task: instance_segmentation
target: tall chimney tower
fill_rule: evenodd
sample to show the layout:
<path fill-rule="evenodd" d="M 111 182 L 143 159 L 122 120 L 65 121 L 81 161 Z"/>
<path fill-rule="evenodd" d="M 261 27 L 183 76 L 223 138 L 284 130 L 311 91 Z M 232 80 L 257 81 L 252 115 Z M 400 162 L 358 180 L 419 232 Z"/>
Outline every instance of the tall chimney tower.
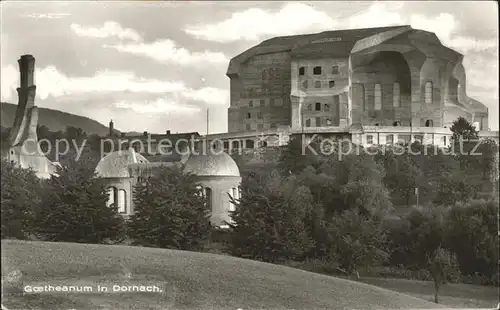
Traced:
<path fill-rule="evenodd" d="M 35 63 L 35 58 L 31 55 L 22 55 L 18 61 L 20 73 L 20 84 L 17 90 L 19 99 L 14 122 L 9 135 L 9 144 L 8 157 L 9 161 L 14 162 L 23 168 L 32 168 L 40 178 L 49 178 L 51 174 L 56 172 L 56 165 L 48 160 L 40 148 L 37 137 L 38 113 L 38 109 L 35 105 L 36 87 L 34 83 Z"/>
<path fill-rule="evenodd" d="M 22 55 L 18 61 L 20 72 L 20 87 L 17 88 L 18 96 L 18 106 L 14 123 L 11 132 L 9 141 L 12 146 L 22 143 L 27 137 L 27 130 L 32 119 L 35 119 L 35 127 L 36 125 L 38 117 L 38 112 L 36 109 L 32 110 L 36 94 L 36 87 L 34 84 L 35 58 L 31 55 Z"/>
<path fill-rule="evenodd" d="M 112 118 L 109 123 L 109 136 L 112 137 L 114 133 L 114 124 L 112 120 Z"/>

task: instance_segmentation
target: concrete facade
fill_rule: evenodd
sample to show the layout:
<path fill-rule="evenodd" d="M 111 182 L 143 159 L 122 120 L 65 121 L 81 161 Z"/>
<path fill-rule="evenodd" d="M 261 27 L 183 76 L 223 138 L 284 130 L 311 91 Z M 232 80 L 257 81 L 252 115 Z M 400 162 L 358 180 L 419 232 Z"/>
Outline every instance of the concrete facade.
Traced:
<path fill-rule="evenodd" d="M 9 147 L 7 153 L 1 155 L 11 162 L 16 164 L 23 168 L 32 168 L 36 173 L 39 178 L 50 178 L 50 175 L 56 172 L 57 164 L 50 161 L 45 155 L 39 146 L 37 134 L 38 114 L 38 109 L 35 105 L 36 87 L 34 79 L 35 63 L 35 58 L 31 55 L 24 55 L 18 60 L 20 72 L 20 86 L 17 90 L 19 99 L 14 122 L 8 138 L 8 143 Z"/>
<path fill-rule="evenodd" d="M 420 140 L 420 135 L 448 136 L 446 129 L 459 117 L 464 117 L 480 131 L 489 131 L 488 110 L 485 105 L 467 96 L 465 71 L 462 63 L 463 55 L 442 45 L 434 33 L 413 29 L 409 26 L 391 27 L 330 31 L 315 34 L 283 37 L 269 39 L 233 58 L 230 62 L 227 72 L 230 82 L 231 103 L 228 111 L 229 137 L 236 139 L 252 132 L 267 133 L 272 136 L 282 130 L 297 132 L 310 128 L 330 128 L 330 132 L 342 135 L 355 132 L 360 126 L 365 133 L 372 131 L 371 127 L 381 127 L 374 131 L 379 136 L 383 132 L 396 134 L 401 131 L 415 133 Z M 411 129 L 399 129 L 400 125 Z M 210 135 L 215 138 L 221 135 Z"/>

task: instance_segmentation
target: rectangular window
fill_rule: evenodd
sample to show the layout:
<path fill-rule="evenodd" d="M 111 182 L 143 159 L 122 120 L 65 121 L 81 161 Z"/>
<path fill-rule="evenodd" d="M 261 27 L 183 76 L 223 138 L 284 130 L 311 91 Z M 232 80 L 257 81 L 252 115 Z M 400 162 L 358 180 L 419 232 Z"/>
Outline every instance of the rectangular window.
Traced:
<path fill-rule="evenodd" d="M 305 75 L 305 67 L 300 67 L 299 70 L 299 75 L 301 76 Z"/>
<path fill-rule="evenodd" d="M 257 126 L 258 129 L 260 130 L 264 128 L 263 124 L 261 123 L 260 122 Z"/>
<path fill-rule="evenodd" d="M 337 66 L 332 66 L 332 74 L 339 74 L 339 67 Z"/>
<path fill-rule="evenodd" d="M 321 118 L 320 117 L 316 117 L 316 127 L 321 127 Z"/>
<path fill-rule="evenodd" d="M 247 119 L 251 119 L 251 113 L 249 113 L 251 112 L 247 113 Z"/>
<path fill-rule="evenodd" d="M 309 88 L 308 87 L 308 80 L 304 80 L 302 83 L 302 87 L 305 89 Z"/>
<path fill-rule="evenodd" d="M 417 141 L 421 144 L 422 144 L 424 136 L 422 135 L 414 135 L 414 141 L 417 142 Z"/>
<path fill-rule="evenodd" d="M 325 104 L 324 106 L 324 110 L 325 112 L 329 112 L 330 110 L 330 105 L 329 104 Z"/>
<path fill-rule="evenodd" d="M 253 108 L 253 102 L 251 99 L 248 104 L 249 107 L 252 108 Z"/>
<path fill-rule="evenodd" d="M 367 144 L 371 145 L 372 143 L 373 145 L 373 135 L 367 135 L 366 138 Z"/>
<path fill-rule="evenodd" d="M 259 112 L 258 111 L 257 116 L 258 119 L 262 119 L 263 118 L 262 113 L 263 112 Z"/>
<path fill-rule="evenodd" d="M 321 111 L 321 103 L 317 102 L 315 105 L 315 110 L 317 111 Z"/>
<path fill-rule="evenodd" d="M 265 105 L 265 101 L 266 100 L 262 99 L 260 101 L 260 107 L 264 107 Z"/>
<path fill-rule="evenodd" d="M 327 117 L 326 116 L 325 121 L 326 126 L 332 126 L 332 121 L 331 117 Z"/>
<path fill-rule="evenodd" d="M 394 144 L 394 135 L 390 134 L 391 135 L 387 135 L 386 138 L 386 144 L 392 144 L 390 145 Z"/>
<path fill-rule="evenodd" d="M 393 107 L 400 107 L 400 84 L 398 83 L 394 83 L 393 88 Z"/>
<path fill-rule="evenodd" d="M 432 82 L 427 82 L 425 85 L 425 103 L 428 104 L 432 103 L 433 99 L 432 96 L 433 86 Z"/>
<path fill-rule="evenodd" d="M 308 104 L 307 109 L 308 111 L 312 111 L 312 104 Z"/>
<path fill-rule="evenodd" d="M 246 130 L 251 130 L 251 124 L 246 124 Z"/>
<path fill-rule="evenodd" d="M 368 87 L 364 86 L 363 87 L 364 92 L 363 103 L 363 109 L 364 111 L 368 110 L 368 104 L 369 92 Z"/>
<path fill-rule="evenodd" d="M 307 126 L 305 127 L 311 127 L 311 119 L 307 118 L 309 119 L 306 119 L 305 125 Z"/>
<path fill-rule="evenodd" d="M 272 99 L 271 97 L 270 102 L 270 106 L 273 107 L 274 107 L 275 103 L 275 99 Z"/>
<path fill-rule="evenodd" d="M 381 84 L 375 84 L 374 95 L 374 109 L 377 110 L 381 110 L 382 106 L 382 93 Z"/>
<path fill-rule="evenodd" d="M 313 68 L 313 74 L 316 75 L 321 75 L 322 73 L 322 68 L 321 66 L 317 66 Z"/>
<path fill-rule="evenodd" d="M 399 135 L 398 143 L 405 145 L 409 144 L 410 142 L 410 137 L 412 136 L 408 135 Z"/>
<path fill-rule="evenodd" d="M 321 88 L 321 81 L 315 81 L 315 85 L 314 83 L 315 88 Z"/>
<path fill-rule="evenodd" d="M 329 88 L 334 88 L 335 86 L 335 81 L 331 80 L 330 82 L 329 80 Z"/>

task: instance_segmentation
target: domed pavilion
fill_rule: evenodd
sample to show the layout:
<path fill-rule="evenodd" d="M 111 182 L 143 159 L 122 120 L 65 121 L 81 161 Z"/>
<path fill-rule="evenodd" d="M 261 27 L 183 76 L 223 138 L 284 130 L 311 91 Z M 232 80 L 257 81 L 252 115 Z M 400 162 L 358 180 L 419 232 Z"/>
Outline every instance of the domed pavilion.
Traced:
<path fill-rule="evenodd" d="M 240 198 L 240 190 L 241 178 L 238 166 L 230 156 L 222 151 L 202 152 L 192 152 L 187 156 L 178 161 L 171 161 L 151 162 L 131 148 L 130 149 L 112 152 L 103 157 L 98 164 L 95 170 L 98 178 L 102 180 L 108 189 L 109 196 L 108 205 L 116 204 L 120 213 L 125 216 L 129 216 L 134 213 L 133 198 L 133 188 L 141 179 L 150 176 L 160 166 L 183 165 L 185 172 L 196 175 L 202 191 L 207 198 L 207 202 L 211 211 L 211 223 L 215 226 L 224 227 L 226 222 L 230 222 L 230 213 L 235 207 L 230 200 L 230 195 L 236 199 Z"/>

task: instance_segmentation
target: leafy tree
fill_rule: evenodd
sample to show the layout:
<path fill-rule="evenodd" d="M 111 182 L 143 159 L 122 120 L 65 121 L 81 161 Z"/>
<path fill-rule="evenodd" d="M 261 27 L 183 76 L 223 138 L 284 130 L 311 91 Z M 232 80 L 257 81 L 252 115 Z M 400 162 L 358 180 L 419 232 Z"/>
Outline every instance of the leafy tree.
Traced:
<path fill-rule="evenodd" d="M 310 192 L 306 187 L 298 185 L 295 177 L 281 177 L 277 171 L 273 171 L 264 181 L 264 184 L 258 182 L 254 179 L 244 180 L 242 196 L 237 203 L 237 208 L 232 214 L 232 251 L 235 255 L 270 262 L 275 262 L 287 260 L 301 260 L 304 256 L 313 246 L 313 241 L 310 237 L 310 233 L 306 228 L 305 220 L 309 217 L 313 206 L 313 201 Z"/>
<path fill-rule="evenodd" d="M 57 169 L 56 173 L 44 185 L 44 192 L 41 209 L 37 218 L 39 235 L 44 239 L 50 241 L 76 242 L 83 243 L 102 243 L 118 241 L 123 237 L 123 218 L 117 212 L 116 207 L 107 207 L 108 195 L 103 184 L 94 176 L 95 160 L 83 153 L 82 157 L 77 160 L 74 156 L 68 157 L 68 162 Z"/>
<path fill-rule="evenodd" d="M 131 217 L 128 225 L 130 237 L 138 244 L 157 247 L 186 250 L 199 250 L 204 246 L 210 235 L 211 228 L 210 219 L 210 212 L 207 208 L 206 199 L 202 196 L 195 175 L 184 173 L 180 167 L 157 167 L 155 173 L 145 181 L 136 185 L 134 189 L 134 213 Z"/>
<path fill-rule="evenodd" d="M 349 209 L 358 209 L 363 215 L 378 216 L 382 216 L 392 209 L 389 193 L 383 182 L 385 174 L 385 169 L 381 164 L 377 163 L 374 156 L 364 153 L 359 155 L 351 154 L 346 156 L 341 160 L 335 157 L 330 158 L 324 162 L 320 172 L 333 178 L 331 191 L 338 195 L 333 204 L 327 201 L 323 201 L 326 211 L 337 209 L 339 213 Z"/>
<path fill-rule="evenodd" d="M 327 229 L 331 244 L 330 258 L 338 262 L 340 267 L 348 275 L 357 274 L 358 267 L 370 267 L 385 261 L 390 256 L 385 247 L 386 239 L 386 232 L 380 220 L 373 217 L 364 215 L 355 209 L 345 211 L 339 216 L 334 216 L 330 222 Z"/>
<path fill-rule="evenodd" d="M 451 174 L 443 175 L 438 185 L 437 195 L 434 199 L 433 203 L 437 205 L 444 205 L 451 206 L 458 202 L 464 202 L 471 198 L 476 197 L 478 192 L 479 188 L 477 184 L 471 183 L 471 178 L 469 178 L 467 172 L 459 170 L 454 170 Z"/>
<path fill-rule="evenodd" d="M 36 213 L 39 207 L 41 199 L 40 181 L 32 169 L 24 169 L 12 163 L 2 160 L 1 165 L 1 217 L 2 221 L 1 239 L 8 238 L 27 239 L 33 234 L 36 221 Z"/>
<path fill-rule="evenodd" d="M 406 267 L 428 270 L 433 278 L 435 286 L 435 301 L 438 302 L 438 295 L 441 284 L 452 280 L 456 280 L 458 272 L 458 265 L 454 256 L 446 249 L 447 223 L 446 219 L 447 213 L 446 209 L 428 205 L 418 209 L 414 209 L 403 218 L 405 225 L 399 227 L 399 231 L 393 232 L 391 236 L 399 236 L 392 244 L 394 253 L 404 254 Z"/>
<path fill-rule="evenodd" d="M 454 206 L 450 211 L 448 222 L 447 246 L 455 252 L 463 274 L 470 275 L 478 274 L 484 277 L 488 284 L 498 283 L 498 261 L 499 257 L 498 236 L 498 201 L 491 199 L 489 200 L 471 200 Z"/>
<path fill-rule="evenodd" d="M 280 167 L 284 175 L 297 174 L 304 170 L 307 166 L 311 165 L 316 166 L 319 164 L 319 154 L 315 154 L 313 150 L 317 152 L 318 148 L 317 142 L 313 141 L 308 144 L 303 137 L 292 137 L 287 144 L 283 149 L 281 153 L 280 163 Z"/>
<path fill-rule="evenodd" d="M 390 151 L 384 164 L 386 168 L 386 174 L 384 178 L 384 182 L 389 190 L 390 190 L 394 201 L 397 205 L 403 204 L 408 207 L 410 206 L 419 180 L 421 177 L 421 172 L 410 155 L 406 153 L 399 155 L 395 155 Z"/>
<path fill-rule="evenodd" d="M 461 137 L 464 141 L 469 141 L 474 139 L 478 139 L 478 132 L 476 128 L 468 121 L 464 118 L 463 117 L 459 117 L 458 119 L 454 121 L 450 129 L 453 133 L 453 138 L 455 142 L 460 141 Z"/>
<path fill-rule="evenodd" d="M 449 279 L 449 278 L 454 276 L 456 278 L 459 274 L 457 259 L 455 254 L 451 253 L 447 250 L 439 246 L 439 247 L 432 252 L 433 253 L 428 253 L 427 260 L 427 268 L 433 278 L 435 291 L 434 292 L 434 302 L 439 304 L 439 290 L 442 283 L 446 283 Z"/>

